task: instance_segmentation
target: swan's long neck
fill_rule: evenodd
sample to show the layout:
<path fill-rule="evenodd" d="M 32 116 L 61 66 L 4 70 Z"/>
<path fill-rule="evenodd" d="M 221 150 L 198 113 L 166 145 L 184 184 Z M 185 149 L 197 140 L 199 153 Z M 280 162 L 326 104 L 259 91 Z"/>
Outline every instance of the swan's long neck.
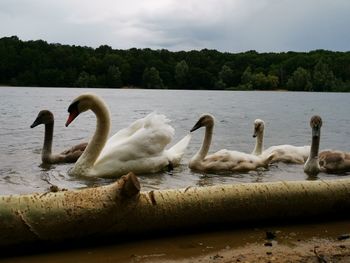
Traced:
<path fill-rule="evenodd" d="M 41 156 L 42 160 L 43 163 L 49 162 L 50 158 L 51 158 L 52 150 L 53 133 L 54 129 L 54 122 L 45 124 L 45 129 L 44 142 Z"/>
<path fill-rule="evenodd" d="M 208 125 L 207 127 L 206 125 L 204 139 L 201 147 L 199 151 L 198 151 L 193 159 L 199 160 L 203 160 L 206 156 L 209 150 L 211 144 L 213 133 L 213 125 Z"/>
<path fill-rule="evenodd" d="M 259 131 L 256 137 L 256 142 L 255 147 L 253 151 L 253 154 L 256 155 L 261 155 L 263 151 L 263 141 L 264 133 L 263 131 Z"/>
<path fill-rule="evenodd" d="M 313 134 L 310 152 L 310 154 L 306 162 L 305 161 L 304 170 L 305 172 L 311 174 L 316 174 L 320 172 L 320 167 L 318 157 L 319 148 L 320 140 L 320 131 L 318 131 L 318 136 L 314 136 Z"/>
<path fill-rule="evenodd" d="M 103 102 L 99 102 L 94 105 L 91 109 L 96 116 L 97 120 L 96 129 L 94 134 L 87 147 L 81 156 L 76 163 L 73 169 L 73 172 L 80 169 L 87 169 L 91 168 L 94 164 L 105 145 L 108 138 L 109 133 L 110 129 L 110 116 L 109 111 Z"/>

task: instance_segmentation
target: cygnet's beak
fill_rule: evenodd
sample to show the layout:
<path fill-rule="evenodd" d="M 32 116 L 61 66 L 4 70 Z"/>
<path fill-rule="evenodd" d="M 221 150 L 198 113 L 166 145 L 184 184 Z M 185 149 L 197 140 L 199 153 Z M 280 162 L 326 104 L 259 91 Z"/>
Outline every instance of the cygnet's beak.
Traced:
<path fill-rule="evenodd" d="M 258 130 L 254 129 L 254 132 L 252 136 L 254 138 L 258 137 L 257 136 L 257 131 Z"/>
<path fill-rule="evenodd" d="M 193 128 L 189 131 L 192 132 L 202 127 L 203 126 L 200 120 L 193 126 Z"/>
<path fill-rule="evenodd" d="M 39 118 L 36 118 L 35 120 L 30 127 L 31 128 L 33 128 L 41 124 L 41 122 Z"/>

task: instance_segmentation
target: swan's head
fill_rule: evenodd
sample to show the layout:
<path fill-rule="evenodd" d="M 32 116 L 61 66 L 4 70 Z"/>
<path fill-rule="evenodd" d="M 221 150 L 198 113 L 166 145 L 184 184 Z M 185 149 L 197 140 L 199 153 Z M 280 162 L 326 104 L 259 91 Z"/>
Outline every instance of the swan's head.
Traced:
<path fill-rule="evenodd" d="M 90 93 L 86 93 L 79 96 L 75 99 L 73 101 L 68 108 L 69 116 L 65 125 L 66 127 L 81 113 L 93 108 L 96 103 L 96 102 L 100 100 L 96 95 Z"/>
<path fill-rule="evenodd" d="M 310 125 L 312 129 L 312 136 L 314 137 L 318 137 L 320 136 L 320 132 L 322 125 L 322 120 L 320 116 L 316 115 L 312 116 L 312 117 L 310 121 Z"/>
<path fill-rule="evenodd" d="M 50 111 L 46 110 L 43 110 L 39 112 L 37 117 L 30 127 L 33 128 L 41 124 L 49 124 L 54 123 L 54 117 L 52 113 Z"/>
<path fill-rule="evenodd" d="M 201 116 L 197 122 L 190 131 L 191 132 L 192 132 L 202 127 L 212 127 L 214 124 L 214 117 L 212 115 L 208 114 L 205 114 Z"/>
<path fill-rule="evenodd" d="M 264 121 L 260 119 L 256 119 L 254 122 L 254 129 L 253 138 L 257 137 L 257 135 L 262 133 L 264 130 Z"/>

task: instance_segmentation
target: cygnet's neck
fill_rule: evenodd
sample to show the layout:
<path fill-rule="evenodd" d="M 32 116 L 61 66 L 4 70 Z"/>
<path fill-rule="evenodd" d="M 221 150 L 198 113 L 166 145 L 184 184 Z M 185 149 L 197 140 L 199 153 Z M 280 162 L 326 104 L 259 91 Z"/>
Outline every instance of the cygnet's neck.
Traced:
<path fill-rule="evenodd" d="M 261 155 L 263 151 L 263 143 L 264 131 L 259 131 L 257 134 L 256 138 L 256 142 L 255 147 L 252 154 L 257 155 Z"/>
<path fill-rule="evenodd" d="M 54 130 L 54 122 L 50 123 L 45 124 L 45 129 L 44 142 L 41 156 L 43 164 L 44 163 L 49 163 L 51 159 L 52 151 L 53 132 Z"/>
<path fill-rule="evenodd" d="M 309 174 L 316 174 L 320 172 L 320 168 L 318 155 L 319 149 L 320 140 L 320 136 L 313 136 L 310 150 L 310 154 L 304 166 L 304 172 L 308 173 Z"/>
<path fill-rule="evenodd" d="M 196 154 L 193 159 L 199 160 L 203 160 L 206 156 L 209 150 L 211 144 L 213 132 L 213 124 L 210 124 L 205 126 L 205 132 L 204 139 L 202 145 L 200 149 Z"/>

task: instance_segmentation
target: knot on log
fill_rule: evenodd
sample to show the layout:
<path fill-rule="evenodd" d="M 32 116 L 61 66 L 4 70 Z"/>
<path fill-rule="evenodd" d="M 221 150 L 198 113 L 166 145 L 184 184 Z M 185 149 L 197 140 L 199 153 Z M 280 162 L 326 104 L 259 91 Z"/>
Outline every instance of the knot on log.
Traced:
<path fill-rule="evenodd" d="M 120 195 L 123 197 L 130 198 L 135 196 L 139 194 L 140 190 L 140 183 L 138 179 L 135 175 L 134 173 L 130 172 L 126 175 L 122 176 L 119 180 L 119 185 Z"/>

